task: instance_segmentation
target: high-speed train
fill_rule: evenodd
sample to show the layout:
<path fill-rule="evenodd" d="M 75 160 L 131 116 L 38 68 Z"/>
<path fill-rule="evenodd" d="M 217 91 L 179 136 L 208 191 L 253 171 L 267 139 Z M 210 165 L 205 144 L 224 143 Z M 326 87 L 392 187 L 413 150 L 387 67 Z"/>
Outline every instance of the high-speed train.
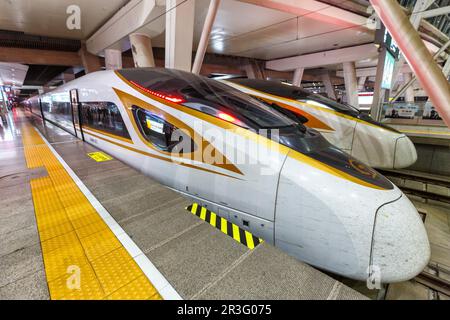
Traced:
<path fill-rule="evenodd" d="M 29 104 L 33 113 L 39 115 L 188 197 L 293 256 L 312 265 L 350 278 L 364 280 L 368 277 L 368 266 L 374 266 L 381 282 L 394 282 L 412 278 L 424 268 L 430 258 L 430 248 L 425 228 L 414 206 L 396 186 L 374 170 L 332 145 L 316 131 L 305 127 L 260 101 L 215 80 L 176 70 L 153 68 L 136 68 L 92 73 L 63 85 L 54 91 L 31 99 Z"/>
<path fill-rule="evenodd" d="M 271 104 L 276 108 L 280 108 L 294 116 L 299 115 L 305 118 L 305 125 L 319 131 L 330 142 L 359 160 L 373 167 L 381 169 L 396 169 L 408 167 L 417 160 L 417 153 L 413 144 L 407 136 L 390 127 L 375 121 L 369 116 L 362 113 L 357 109 L 349 105 L 342 104 L 317 94 L 310 93 L 298 87 L 274 81 L 243 79 L 222 80 L 227 84 Z"/>

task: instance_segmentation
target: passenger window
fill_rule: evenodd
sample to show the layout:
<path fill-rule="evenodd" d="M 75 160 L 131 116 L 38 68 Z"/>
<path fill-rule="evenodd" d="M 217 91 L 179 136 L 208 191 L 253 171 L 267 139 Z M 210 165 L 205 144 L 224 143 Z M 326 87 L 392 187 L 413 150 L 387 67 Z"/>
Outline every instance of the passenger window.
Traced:
<path fill-rule="evenodd" d="M 65 130 L 74 135 L 75 133 L 72 118 L 72 109 L 70 104 L 70 100 L 68 94 L 60 92 L 48 95 L 42 97 L 42 109 L 45 119 L 60 127 Z"/>
<path fill-rule="evenodd" d="M 196 149 L 193 141 L 187 133 L 179 129 L 159 116 L 147 110 L 134 106 L 132 108 L 135 119 L 138 124 L 139 129 L 145 139 L 161 150 L 176 153 L 192 152 Z"/>
<path fill-rule="evenodd" d="M 82 125 L 88 127 L 116 135 L 125 138 L 130 139 L 129 134 L 122 117 L 118 108 L 114 103 L 108 102 L 82 102 L 81 105 L 81 111 Z"/>

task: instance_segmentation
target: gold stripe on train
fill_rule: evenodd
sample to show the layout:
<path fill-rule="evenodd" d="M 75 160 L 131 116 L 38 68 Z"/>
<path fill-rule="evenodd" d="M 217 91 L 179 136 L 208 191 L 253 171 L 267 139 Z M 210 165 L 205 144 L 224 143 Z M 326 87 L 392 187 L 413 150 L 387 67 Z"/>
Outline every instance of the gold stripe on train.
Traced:
<path fill-rule="evenodd" d="M 88 132 L 90 131 L 98 133 L 109 137 L 115 139 L 132 144 L 134 144 L 131 138 L 130 139 L 113 134 L 93 128 L 88 125 L 84 124 L 82 124 L 83 131 L 87 131 Z"/>
<path fill-rule="evenodd" d="M 241 180 L 242 179 L 236 177 L 219 172 L 212 170 L 200 167 L 192 164 L 184 163 L 180 161 L 176 161 L 170 158 L 166 158 L 158 155 L 149 153 L 132 147 L 128 146 L 122 144 L 105 138 L 92 133 L 85 132 L 85 133 L 94 137 L 110 143 L 115 145 L 140 154 L 150 157 L 180 165 L 198 170 L 204 171 L 210 173 L 216 174 L 235 179 Z"/>
<path fill-rule="evenodd" d="M 192 152 L 187 152 L 180 155 L 180 158 L 195 160 L 205 163 L 210 163 L 209 159 L 205 159 L 204 150 L 211 150 L 211 157 L 214 159 L 221 159 L 221 163 L 212 163 L 210 164 L 241 175 L 243 174 L 238 167 L 231 163 L 231 161 L 202 136 L 184 122 L 163 110 L 121 90 L 113 88 L 119 98 L 124 105 L 133 126 L 135 130 L 142 142 L 157 152 L 169 156 L 174 157 L 174 155 L 169 152 L 163 151 L 159 149 L 142 136 L 142 134 L 137 125 L 132 112 L 132 105 L 152 112 L 157 115 L 161 116 L 170 123 L 179 129 L 184 131 L 195 140 L 200 140 L 193 142 L 200 144 L 201 147 Z M 167 105 L 166 100 L 163 104 Z"/>

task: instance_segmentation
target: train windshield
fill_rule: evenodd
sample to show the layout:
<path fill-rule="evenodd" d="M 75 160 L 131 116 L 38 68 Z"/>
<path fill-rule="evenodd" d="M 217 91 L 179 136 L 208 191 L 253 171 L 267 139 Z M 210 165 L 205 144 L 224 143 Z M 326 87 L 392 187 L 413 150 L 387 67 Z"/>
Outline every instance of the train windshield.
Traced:
<path fill-rule="evenodd" d="M 330 108 L 336 111 L 349 115 L 356 116 L 360 114 L 359 110 L 347 104 L 341 103 L 318 94 L 311 93 L 298 87 L 275 81 L 271 81 L 251 79 L 233 79 L 228 81 L 245 86 L 260 91 L 274 95 L 294 100 L 315 104 L 326 108 Z"/>
<path fill-rule="evenodd" d="M 292 127 L 299 127 L 297 123 L 283 114 L 275 110 L 265 103 L 251 97 L 239 91 L 217 81 L 185 72 L 176 70 L 153 68 L 144 68 L 140 69 L 123 69 L 118 72 L 133 84 L 142 88 L 151 94 L 165 99 L 211 115 L 233 123 L 239 126 L 255 130 Z"/>

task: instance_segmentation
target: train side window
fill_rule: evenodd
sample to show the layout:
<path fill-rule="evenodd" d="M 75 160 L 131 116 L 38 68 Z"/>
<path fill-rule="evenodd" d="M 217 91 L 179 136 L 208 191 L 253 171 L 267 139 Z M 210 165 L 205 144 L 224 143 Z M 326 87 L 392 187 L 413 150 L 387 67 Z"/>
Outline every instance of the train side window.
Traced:
<path fill-rule="evenodd" d="M 125 138 L 130 139 L 130 135 L 129 134 L 118 107 L 114 103 L 110 102 L 81 102 L 81 113 L 82 125 L 88 128 L 96 129 L 108 133 Z"/>
<path fill-rule="evenodd" d="M 195 150 L 195 146 L 193 141 L 183 130 L 179 130 L 177 127 L 155 114 L 147 110 L 134 106 L 132 108 L 135 119 L 138 124 L 138 127 L 145 139 L 161 150 L 176 153 L 191 152 Z"/>

